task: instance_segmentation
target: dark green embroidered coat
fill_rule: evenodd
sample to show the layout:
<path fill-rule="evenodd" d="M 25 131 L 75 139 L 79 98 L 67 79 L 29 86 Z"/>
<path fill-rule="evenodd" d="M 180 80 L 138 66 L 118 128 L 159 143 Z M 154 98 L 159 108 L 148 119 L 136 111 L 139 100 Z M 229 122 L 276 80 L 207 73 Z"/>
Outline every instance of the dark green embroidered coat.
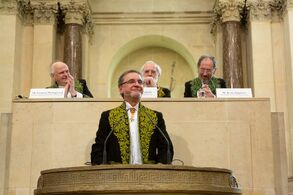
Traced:
<path fill-rule="evenodd" d="M 107 159 L 108 163 L 116 163 L 129 164 L 130 154 L 130 144 L 129 125 L 129 121 L 127 113 L 125 107 L 125 102 L 122 105 L 116 108 L 103 112 L 100 119 L 99 126 L 96 136 L 95 142 L 92 146 L 91 157 L 91 164 L 101 164 L 103 160 L 103 151 L 105 139 L 113 128 L 113 131 L 108 139 L 106 148 L 107 150 Z M 162 130 L 164 134 L 170 142 L 170 146 L 171 156 L 173 159 L 173 148 L 172 143 L 169 137 L 165 127 L 165 123 L 163 118 L 162 113 L 147 108 L 140 104 L 138 112 L 140 142 L 141 144 L 141 149 L 143 161 L 144 164 L 153 163 L 167 163 L 167 145 L 166 141 L 162 135 L 157 128 L 158 127 Z M 149 118 L 150 117 L 155 124 L 152 124 Z M 146 111 L 148 113 L 149 117 L 146 115 Z"/>
<path fill-rule="evenodd" d="M 184 97 L 197 97 L 197 92 L 202 86 L 202 85 L 201 81 L 199 77 L 198 77 L 194 79 L 186 82 L 185 85 Z M 224 80 L 220 78 L 212 77 L 212 79 L 208 82 L 209 87 L 213 93 L 214 94 L 216 94 L 216 88 L 226 88 L 226 85 Z"/>
<path fill-rule="evenodd" d="M 162 87 L 158 87 L 158 97 L 171 97 L 171 93 L 169 89 L 167 88 Z"/>

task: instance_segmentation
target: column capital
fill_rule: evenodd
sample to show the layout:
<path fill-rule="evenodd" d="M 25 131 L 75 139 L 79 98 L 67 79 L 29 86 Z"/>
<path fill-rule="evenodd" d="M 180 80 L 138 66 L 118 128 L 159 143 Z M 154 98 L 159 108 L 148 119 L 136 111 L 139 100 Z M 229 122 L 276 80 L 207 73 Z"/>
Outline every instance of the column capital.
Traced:
<path fill-rule="evenodd" d="M 26 12 L 26 10 L 28 6 L 28 2 L 24 1 L 26 0 L 10 1 L 2 1 L 0 0 L 0 14 L 11 15 L 9 14 L 18 15 L 22 18 L 23 18 Z"/>
<path fill-rule="evenodd" d="M 285 1 L 287 0 L 272 0 L 274 1 L 270 3 L 271 8 L 272 20 L 273 21 L 278 21 L 282 20 L 283 17 L 286 9 L 286 3 Z"/>
<path fill-rule="evenodd" d="M 33 20 L 34 24 L 55 24 L 56 22 L 56 15 L 58 8 L 57 2 L 52 0 L 44 0 L 46 1 L 40 0 L 35 0 L 30 2 L 31 6 L 31 8 L 33 11 Z"/>
<path fill-rule="evenodd" d="M 82 26 L 86 33 L 90 35 L 90 38 L 93 34 L 93 30 L 92 11 L 90 7 L 89 2 L 86 0 L 62 0 L 61 2 L 60 0 L 60 5 L 61 9 L 65 16 L 64 20 L 65 24 L 70 24 L 70 23 L 83 25 Z"/>
<path fill-rule="evenodd" d="M 67 24 L 71 23 L 83 25 L 85 22 L 85 17 L 88 12 L 89 14 L 89 7 L 86 1 L 82 0 L 74 0 L 76 1 L 70 0 L 72 1 L 60 1 L 61 8 L 63 12 L 65 15 L 65 24 Z"/>
<path fill-rule="evenodd" d="M 230 21 L 235 21 L 239 22 L 240 20 L 240 13 L 243 8 L 245 5 L 244 1 L 240 0 L 218 0 L 215 5 L 214 8 L 214 14 L 216 14 L 220 19 L 222 23 Z"/>
<path fill-rule="evenodd" d="M 0 2 L 0 14 L 9 15 L 17 15 L 24 24 L 31 23 L 32 23 L 33 12 L 32 12 L 30 4 L 27 0 L 19 0 L 17 1 L 4 1 Z"/>
<path fill-rule="evenodd" d="M 17 2 L 7 2 L 3 1 L 5 2 L 0 2 L 0 14 L 17 14 L 18 12 L 18 7 Z"/>
<path fill-rule="evenodd" d="M 261 21 L 271 20 L 272 14 L 272 9 L 271 5 L 275 2 L 272 0 L 251 0 L 247 2 L 247 5 L 249 10 L 249 14 L 250 20 Z"/>

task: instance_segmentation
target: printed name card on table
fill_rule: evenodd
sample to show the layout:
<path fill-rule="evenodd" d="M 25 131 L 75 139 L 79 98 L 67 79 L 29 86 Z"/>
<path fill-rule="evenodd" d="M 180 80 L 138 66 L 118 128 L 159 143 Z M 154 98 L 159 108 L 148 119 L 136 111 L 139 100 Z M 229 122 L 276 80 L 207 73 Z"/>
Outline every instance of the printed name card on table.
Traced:
<path fill-rule="evenodd" d="M 157 87 L 144 87 L 144 91 L 142 95 L 142 98 L 157 98 Z"/>
<path fill-rule="evenodd" d="M 30 90 L 30 93 L 29 98 L 33 99 L 48 98 L 64 98 L 65 93 L 65 89 L 63 88 L 50 88 L 46 89 L 42 88 L 34 88 Z"/>
<path fill-rule="evenodd" d="M 251 88 L 217 88 L 216 90 L 216 94 L 217 98 L 252 98 L 252 92 Z"/>

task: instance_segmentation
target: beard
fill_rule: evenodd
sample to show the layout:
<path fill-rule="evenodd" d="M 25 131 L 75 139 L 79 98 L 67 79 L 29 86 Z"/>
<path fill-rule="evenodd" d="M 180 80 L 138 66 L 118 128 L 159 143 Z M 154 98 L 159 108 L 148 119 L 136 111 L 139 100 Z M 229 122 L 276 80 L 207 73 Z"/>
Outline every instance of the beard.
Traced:
<path fill-rule="evenodd" d="M 129 92 L 125 92 L 122 94 L 120 94 L 124 96 L 122 97 L 125 99 L 131 98 L 129 99 L 136 99 L 140 100 L 142 95 L 142 92 L 140 91 L 127 91 Z"/>
<path fill-rule="evenodd" d="M 208 84 L 211 79 L 211 77 L 202 77 L 201 80 L 203 84 Z"/>
<path fill-rule="evenodd" d="M 142 95 L 142 92 L 136 92 L 138 91 L 134 92 L 130 92 L 129 95 L 131 98 L 134 98 L 137 99 L 135 98 L 140 99 Z"/>

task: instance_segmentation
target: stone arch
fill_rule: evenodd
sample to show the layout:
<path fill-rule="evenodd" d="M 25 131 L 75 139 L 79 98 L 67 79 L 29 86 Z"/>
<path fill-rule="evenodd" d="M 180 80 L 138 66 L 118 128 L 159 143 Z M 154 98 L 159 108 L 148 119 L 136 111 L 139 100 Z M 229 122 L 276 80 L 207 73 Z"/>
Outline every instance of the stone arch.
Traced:
<path fill-rule="evenodd" d="M 150 51 L 156 52 L 158 51 L 166 54 L 165 57 L 171 55 L 177 57 L 175 58 L 182 62 L 182 63 L 178 65 L 177 70 L 181 68 L 180 66 L 184 63 L 184 69 L 188 69 L 188 77 L 183 79 L 187 80 L 193 78 L 194 74 L 195 74 L 196 70 L 195 62 L 191 54 L 182 44 L 175 40 L 165 36 L 157 35 L 150 35 L 146 36 L 139 37 L 130 41 L 120 48 L 118 52 L 114 56 L 109 67 L 108 72 L 108 83 L 110 83 L 108 90 L 108 96 L 113 97 L 113 86 L 116 91 L 117 85 L 116 79 L 117 75 L 115 75 L 115 71 L 120 68 L 122 61 L 128 61 L 124 58 L 129 58 L 132 54 L 136 54 L 140 55 L 144 52 L 150 53 Z M 142 60 L 133 65 L 128 67 L 138 70 L 140 69 L 140 66 L 145 62 Z M 165 67 L 163 70 L 163 75 L 171 70 Z M 158 61 L 153 58 L 157 57 L 152 57 L 145 59 L 145 61 L 150 60 Z M 182 88 L 179 88 L 182 94 L 182 98 L 183 96 Z M 172 62 L 166 62 L 171 65 Z M 164 62 L 168 61 L 166 58 Z M 166 82 L 165 80 L 165 88 L 166 86 Z M 165 53 L 170 53 L 168 55 Z M 180 86 L 182 87 L 182 82 Z M 118 95 L 116 94 L 114 97 Z"/>

